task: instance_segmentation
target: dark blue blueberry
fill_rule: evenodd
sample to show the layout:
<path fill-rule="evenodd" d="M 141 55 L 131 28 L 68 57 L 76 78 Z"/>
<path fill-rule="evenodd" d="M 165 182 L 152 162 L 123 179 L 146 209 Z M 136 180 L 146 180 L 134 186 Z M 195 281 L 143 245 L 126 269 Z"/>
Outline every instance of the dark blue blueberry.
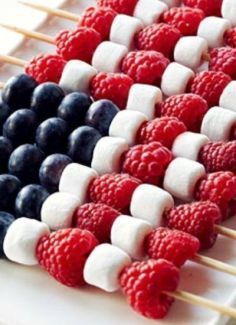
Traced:
<path fill-rule="evenodd" d="M 67 140 L 69 132 L 67 123 L 62 119 L 60 118 L 50 118 L 40 124 L 36 132 L 36 143 L 40 149 L 44 151 L 46 154 L 59 153 L 64 153 L 66 150 Z"/>
<path fill-rule="evenodd" d="M 104 99 L 95 102 L 91 105 L 86 115 L 85 122 L 88 126 L 94 127 L 96 129 L 104 136 L 108 135 L 109 128 L 112 121 L 115 116 L 119 111 L 118 107 L 111 101 L 109 100 Z"/>
<path fill-rule="evenodd" d="M 21 188 L 21 184 L 20 180 L 16 177 L 12 175 L 7 174 L 4 174 L 0 175 L 0 210 L 11 212 L 15 210 L 14 209 L 15 199 L 17 195 Z"/>
<path fill-rule="evenodd" d="M 2 98 L 5 103 L 7 103 L 11 110 L 16 110 L 24 107 L 28 107 L 30 106 L 31 98 L 33 92 L 37 85 L 36 81 L 32 78 L 29 76 L 25 74 L 20 74 L 9 79 L 4 87 L 2 94 Z"/>
<path fill-rule="evenodd" d="M 10 140 L 6 138 L 1 136 L 0 139 L 0 173 L 4 173 L 8 171 L 8 161 L 12 151 L 13 151 L 13 147 L 12 144 Z"/>
<path fill-rule="evenodd" d="M 3 127 L 3 135 L 9 139 L 10 139 L 14 147 L 18 146 L 25 143 L 32 143 L 34 142 L 35 134 L 37 126 L 37 119 L 36 114 L 32 111 L 28 109 L 20 109 L 11 114 L 9 118 L 6 121 Z"/>
<path fill-rule="evenodd" d="M 85 165 L 90 166 L 94 149 L 96 144 L 101 137 L 101 134 L 95 129 L 91 127 L 87 126 L 81 126 L 74 130 L 69 137 L 68 144 L 68 154 L 72 159 L 74 161 Z"/>
<path fill-rule="evenodd" d="M 6 256 L 5 255 L 3 249 L 3 243 L 8 229 L 12 222 L 14 222 L 15 219 L 14 216 L 6 212 L 2 211 L 0 211 L 0 256 L 1 258 Z"/>
<path fill-rule="evenodd" d="M 42 121 L 50 117 L 56 116 L 57 114 L 57 109 L 63 99 L 65 95 L 63 90 L 56 84 L 51 82 L 46 82 L 36 87 L 33 93 L 31 103 L 31 108 L 37 115 L 40 121 Z"/>
<path fill-rule="evenodd" d="M 58 188 L 61 175 L 65 167 L 72 162 L 71 158 L 65 155 L 61 154 L 54 154 L 49 156 L 43 161 L 43 162 L 40 168 L 39 173 L 40 182 L 42 186 L 43 186 L 51 193 L 58 191 Z"/>
<path fill-rule="evenodd" d="M 11 110 L 9 106 L 1 100 L 0 101 L 0 132 L 2 135 L 2 131 L 3 125 L 7 119 L 10 115 L 11 114 Z"/>
<path fill-rule="evenodd" d="M 92 101 L 90 97 L 84 93 L 79 92 L 75 92 L 66 96 L 63 100 L 61 104 L 58 109 L 58 116 L 64 119 L 68 124 L 71 128 L 75 128 L 83 124 L 84 124 L 84 122 L 85 116 L 89 108 L 92 103 Z"/>
<path fill-rule="evenodd" d="M 40 166 L 45 157 L 44 153 L 37 147 L 33 145 L 29 144 L 24 144 L 15 149 L 12 153 L 10 157 L 8 165 L 9 173 L 16 176 L 25 184 L 34 183 L 39 181 L 38 175 Z"/>
<path fill-rule="evenodd" d="M 22 188 L 20 192 L 18 194 L 16 198 L 15 205 L 15 210 L 16 218 L 24 217 L 33 219 L 37 219 L 40 220 L 40 214 L 41 208 L 43 203 L 49 195 L 45 188 L 39 185 L 35 184 L 31 184 Z"/>

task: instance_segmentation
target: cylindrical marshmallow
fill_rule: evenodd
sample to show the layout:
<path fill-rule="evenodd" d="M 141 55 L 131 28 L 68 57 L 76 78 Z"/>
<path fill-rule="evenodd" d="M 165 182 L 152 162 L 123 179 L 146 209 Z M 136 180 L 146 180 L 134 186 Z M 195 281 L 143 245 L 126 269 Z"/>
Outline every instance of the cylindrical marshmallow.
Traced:
<path fill-rule="evenodd" d="M 44 223 L 40 222 L 36 220 L 25 218 L 19 218 L 12 223 L 8 229 L 3 245 L 4 252 L 8 259 L 14 262 L 25 265 L 37 265 L 38 263 L 36 256 L 36 248 L 40 238 L 50 233 L 48 226 Z"/>
<path fill-rule="evenodd" d="M 97 172 L 93 169 L 83 165 L 75 163 L 70 163 L 72 164 L 67 165 L 65 169 L 64 169 L 60 179 L 59 187 L 59 191 L 71 194 L 75 196 L 81 204 L 82 204 L 86 203 L 88 198 L 87 196 L 88 188 L 90 184 L 93 180 L 95 178 L 98 176 Z"/>
<path fill-rule="evenodd" d="M 162 189 L 156 186 L 147 184 L 142 184 L 136 188 L 132 196 L 130 207 L 130 210 L 133 217 L 141 219 L 146 221 L 154 227 L 158 227 L 163 225 L 163 214 L 174 206 L 174 201 L 172 197 L 169 193 Z"/>
<path fill-rule="evenodd" d="M 221 8 L 222 17 L 229 20 L 233 26 L 236 26 L 236 1 L 234 0 L 223 0 L 223 2 Z"/>
<path fill-rule="evenodd" d="M 147 121 L 147 119 L 145 115 L 140 112 L 136 111 L 128 110 L 123 110 L 116 114 L 116 115 L 112 121 L 112 122 L 109 129 L 109 136 L 115 137 L 119 137 L 125 139 L 128 144 L 128 145 L 132 146 L 136 144 L 136 139 L 137 133 L 140 127 L 143 123 Z"/>
<path fill-rule="evenodd" d="M 201 133 L 205 135 L 212 141 L 228 141 L 230 138 L 231 131 L 234 126 L 236 126 L 236 113 L 227 109 L 222 108 L 215 106 L 217 107 L 212 107 L 205 115 L 202 122 L 201 129 Z"/>
<path fill-rule="evenodd" d="M 84 278 L 87 283 L 108 292 L 113 292 L 119 289 L 119 276 L 122 270 L 131 263 L 130 257 L 123 251 L 119 248 L 109 244 L 101 244 L 96 247 L 89 256 L 85 264 L 84 269 Z"/>
<path fill-rule="evenodd" d="M 175 197 L 184 201 L 189 201 L 193 200 L 195 187 L 197 183 L 200 179 L 206 175 L 205 169 L 203 165 L 197 162 L 184 158 L 175 158 L 169 165 L 167 169 L 164 177 L 164 181 L 163 185 L 165 190 Z"/>
<path fill-rule="evenodd" d="M 127 109 L 130 110 L 138 111 L 142 113 L 146 116 L 148 120 L 154 119 L 155 115 L 155 111 L 156 105 L 162 101 L 162 94 L 161 90 L 157 87 L 151 85 L 141 84 L 135 84 L 130 88 L 127 105 Z"/>
<path fill-rule="evenodd" d="M 157 23 L 164 11 L 168 10 L 168 6 L 165 3 L 158 0 L 139 0 L 136 5 L 135 9 L 134 10 L 133 16 L 141 20 L 145 26 L 150 25 L 154 23 Z"/>
<path fill-rule="evenodd" d="M 223 108 L 231 110 L 235 112 L 236 112 L 236 81 L 231 81 L 224 89 L 220 97 L 219 105 Z"/>

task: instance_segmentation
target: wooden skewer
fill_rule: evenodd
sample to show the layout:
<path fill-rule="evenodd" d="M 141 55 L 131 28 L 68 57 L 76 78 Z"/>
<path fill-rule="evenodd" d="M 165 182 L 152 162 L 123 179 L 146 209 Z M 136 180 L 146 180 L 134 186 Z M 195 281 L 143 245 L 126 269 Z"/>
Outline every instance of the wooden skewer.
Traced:
<path fill-rule="evenodd" d="M 7 55 L 1 55 L 0 53 L 0 61 L 1 61 L 14 65 L 21 67 L 24 67 L 28 62 L 24 60 L 11 56 Z"/>
<path fill-rule="evenodd" d="M 230 265 L 209 257 L 204 256 L 197 254 L 196 254 L 194 258 L 191 260 L 199 264 L 206 266 L 215 270 L 229 274 L 235 276 L 236 274 L 236 267 Z"/>
<path fill-rule="evenodd" d="M 232 229 L 224 227 L 219 225 L 215 225 L 215 230 L 216 230 L 218 234 L 220 234 L 224 236 L 235 240 L 236 238 L 236 231 Z"/>
<path fill-rule="evenodd" d="M 0 89 L 3 89 L 4 87 L 4 83 L 2 82 L 0 82 Z"/>

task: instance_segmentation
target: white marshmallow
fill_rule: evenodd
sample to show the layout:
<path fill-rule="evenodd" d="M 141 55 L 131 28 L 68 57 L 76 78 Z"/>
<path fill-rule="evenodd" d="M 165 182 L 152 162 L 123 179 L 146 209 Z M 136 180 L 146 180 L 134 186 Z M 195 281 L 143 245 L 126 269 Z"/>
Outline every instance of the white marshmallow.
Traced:
<path fill-rule="evenodd" d="M 143 84 L 134 84 L 131 88 L 129 92 L 129 95 L 127 105 L 127 109 L 130 110 L 138 111 L 144 114 L 149 120 L 154 119 L 155 115 L 155 110 L 156 104 L 160 103 L 162 100 L 162 94 L 161 90 L 157 87 L 149 85 Z"/>
<path fill-rule="evenodd" d="M 177 95 L 180 94 L 185 93 L 187 86 L 189 82 L 194 76 L 194 72 L 190 69 L 178 63 L 174 62 L 171 62 L 167 67 L 162 77 L 161 85 L 161 89 L 163 93 L 167 96 Z"/>
<path fill-rule="evenodd" d="M 163 225 L 163 214 L 174 206 L 174 201 L 172 197 L 169 193 L 162 189 L 156 186 L 147 184 L 142 184 L 136 188 L 132 196 L 130 207 L 130 210 L 133 217 L 141 219 L 146 221 L 154 227 L 158 227 Z"/>
<path fill-rule="evenodd" d="M 115 73 L 120 71 L 121 62 L 128 52 L 128 49 L 123 45 L 122 45 L 107 41 L 101 43 L 100 44 L 95 51 L 93 55 L 92 62 L 92 66 L 98 71 Z"/>
<path fill-rule="evenodd" d="M 109 244 L 101 244 L 96 247 L 89 256 L 85 264 L 84 269 L 84 278 L 87 283 L 94 286 L 99 288 L 108 292 L 113 292 L 119 289 L 119 276 L 122 270 L 131 263 L 130 257 L 123 251 L 117 247 L 113 246 Z"/>
<path fill-rule="evenodd" d="M 57 192 L 50 195 L 44 202 L 41 209 L 41 220 L 47 224 L 51 230 L 57 230 L 71 227 L 72 223 L 72 219 L 74 212 L 81 204 L 75 196 L 68 193 Z"/>
<path fill-rule="evenodd" d="M 234 0 L 223 0 L 223 2 L 221 8 L 222 17 L 229 20 L 233 26 L 236 26 L 236 1 Z"/>
<path fill-rule="evenodd" d="M 182 37 L 177 43 L 174 50 L 174 57 L 175 61 L 179 63 L 192 69 L 196 69 L 200 65 L 202 61 L 202 57 L 205 52 L 206 54 L 208 50 L 208 46 L 206 41 L 204 38 L 197 36 L 185 36 L 187 37 Z"/>
<path fill-rule="evenodd" d="M 93 169 L 76 163 L 71 163 L 65 167 L 61 176 L 59 186 L 59 191 L 61 192 L 65 192 L 74 195 L 78 200 L 81 204 L 83 204 L 87 202 L 87 196 L 88 188 L 93 179 L 97 177 L 98 176 L 97 172 Z"/>
<path fill-rule="evenodd" d="M 97 74 L 97 70 L 95 68 L 88 64 L 82 61 L 78 60 L 71 60 L 66 64 L 61 77 L 59 84 L 60 87 L 67 93 L 79 91 L 88 93 L 89 91 L 89 85 L 92 78 Z"/>
<path fill-rule="evenodd" d="M 134 40 L 136 33 L 140 31 L 143 27 L 143 25 L 142 21 L 134 17 L 132 17 L 127 15 L 119 14 L 121 15 L 117 15 L 113 21 L 110 32 L 110 41 L 115 43 L 124 45 L 126 47 L 130 50 L 134 49 L 135 45 L 134 44 Z"/>
<path fill-rule="evenodd" d="M 181 2 L 181 0 L 160 0 L 160 1 L 165 3 L 169 8 L 176 7 L 180 6 Z"/>
<path fill-rule="evenodd" d="M 139 0 L 136 5 L 135 9 L 134 10 L 133 16 L 140 19 L 143 23 L 145 26 L 150 25 L 154 23 L 157 23 L 160 17 L 164 11 L 168 10 L 168 6 L 164 3 L 158 0 Z"/>
<path fill-rule="evenodd" d="M 40 238 L 50 233 L 48 226 L 44 223 L 40 222 L 36 220 L 25 218 L 19 218 L 12 223 L 8 229 L 4 241 L 3 246 L 4 252 L 8 259 L 12 261 L 20 264 L 29 265 L 37 265 L 38 263 L 35 252 L 36 252 L 36 248 Z"/>
<path fill-rule="evenodd" d="M 136 260 L 142 260 L 146 256 L 144 248 L 144 242 L 146 237 L 153 229 L 151 225 L 145 221 L 134 218 L 130 216 L 124 215 L 120 215 L 114 222 L 112 226 L 111 233 L 111 242 L 113 245 L 118 247 L 124 251 L 132 258 Z"/>
<path fill-rule="evenodd" d="M 209 138 L 203 134 L 190 132 L 184 132 L 176 137 L 172 147 L 172 152 L 175 157 L 183 157 L 192 160 L 197 161 L 201 148 L 209 142 Z"/>
<path fill-rule="evenodd" d="M 220 97 L 219 105 L 223 108 L 231 110 L 235 112 L 236 112 L 236 81 L 231 81 L 224 89 Z"/>
<path fill-rule="evenodd" d="M 115 137 L 119 137 L 125 139 L 127 143 L 131 146 L 135 145 L 136 143 L 136 138 L 137 132 L 142 124 L 147 120 L 146 116 L 140 112 L 128 110 L 123 110 L 116 114 L 116 115 L 112 121 L 112 122 L 109 129 L 109 136 Z"/>
<path fill-rule="evenodd" d="M 190 201 L 193 199 L 195 186 L 200 179 L 205 176 L 206 173 L 203 165 L 197 162 L 184 158 L 175 158 L 169 165 L 166 171 L 164 179 L 164 183 L 163 185 L 165 190 L 175 197 L 184 201 Z"/>
<path fill-rule="evenodd" d="M 210 140 L 215 141 L 227 141 L 229 140 L 231 131 L 234 125 L 236 125 L 236 113 L 226 109 L 219 107 L 215 106 L 217 107 L 212 107 L 205 115 L 202 122 L 201 129 L 201 133 L 206 135 Z"/>
<path fill-rule="evenodd" d="M 121 169 L 121 158 L 123 153 L 127 151 L 129 147 L 127 143 L 124 139 L 116 137 L 108 137 L 108 136 L 100 139 L 97 143 L 94 150 L 92 160 L 91 167 L 95 169 L 99 175 L 110 173 L 119 173 Z"/>

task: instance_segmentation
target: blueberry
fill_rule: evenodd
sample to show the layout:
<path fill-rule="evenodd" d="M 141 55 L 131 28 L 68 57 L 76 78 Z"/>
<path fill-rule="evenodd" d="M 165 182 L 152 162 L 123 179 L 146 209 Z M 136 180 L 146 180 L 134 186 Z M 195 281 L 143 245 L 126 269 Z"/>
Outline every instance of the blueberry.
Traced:
<path fill-rule="evenodd" d="M 40 168 L 39 173 L 40 182 L 42 186 L 43 186 L 51 193 L 58 191 L 58 188 L 61 175 L 65 167 L 72 162 L 71 158 L 65 155 L 61 154 L 54 154 L 49 156 L 43 161 L 43 162 Z"/>
<path fill-rule="evenodd" d="M 58 108 L 58 116 L 64 119 L 68 124 L 71 128 L 75 128 L 83 124 L 87 111 L 92 103 L 92 101 L 90 97 L 84 93 L 79 92 L 75 92 L 66 96 L 63 100 L 61 104 Z"/>
<path fill-rule="evenodd" d="M 0 133 L 2 133 L 3 124 L 4 124 L 7 119 L 10 115 L 11 114 L 11 110 L 9 106 L 1 100 L 0 101 Z"/>
<path fill-rule="evenodd" d="M 20 180 L 16 177 L 12 175 L 7 174 L 4 174 L 0 175 L 0 210 L 11 212 L 14 211 L 14 205 L 15 199 L 17 195 L 21 188 L 21 184 Z"/>
<path fill-rule="evenodd" d="M 36 114 L 32 111 L 28 109 L 20 109 L 11 114 L 4 124 L 3 129 L 3 135 L 9 139 L 10 139 L 14 147 L 18 146 L 25 143 L 32 143 L 34 142 L 35 134 L 37 126 L 37 121 Z"/>
<path fill-rule="evenodd" d="M 10 140 L 6 138 L 1 136 L 0 139 L 0 173 L 4 173 L 8 171 L 8 161 L 12 151 L 13 151 L 13 147 L 12 144 Z"/>
<path fill-rule="evenodd" d="M 50 117 L 56 116 L 57 114 L 57 109 L 63 99 L 65 95 L 62 89 L 56 84 L 52 82 L 46 82 L 36 87 L 33 93 L 31 103 L 31 108 L 37 115 L 40 121 L 42 121 Z"/>
<path fill-rule="evenodd" d="M 35 183 L 33 182 L 38 182 L 38 175 L 40 166 L 45 157 L 44 153 L 40 149 L 33 145 L 29 144 L 24 144 L 15 149 L 12 153 L 10 157 L 8 165 L 9 173 L 14 175 L 18 177 L 24 184 Z"/>
<path fill-rule="evenodd" d="M 96 144 L 101 137 L 101 134 L 95 129 L 91 127 L 87 126 L 81 126 L 74 130 L 69 137 L 68 144 L 68 154 L 72 159 L 73 161 L 89 166 L 91 165 L 91 162 L 94 148 Z"/>
<path fill-rule="evenodd" d="M 93 127 L 96 129 L 104 136 L 108 135 L 109 128 L 112 121 L 115 116 L 119 111 L 118 107 L 112 102 L 113 101 L 102 99 L 104 100 L 99 100 L 95 102 L 92 104 L 87 112 L 85 119 L 85 123 L 89 126 Z"/>
<path fill-rule="evenodd" d="M 3 100 L 12 110 L 16 110 L 24 107 L 28 107 L 30 106 L 31 98 L 33 92 L 37 84 L 35 80 L 29 76 L 25 74 L 20 74 L 9 79 L 4 87 L 2 94 L 2 98 Z"/>
<path fill-rule="evenodd" d="M 36 143 L 40 149 L 44 151 L 46 154 L 59 153 L 63 153 L 66 151 L 66 147 L 68 135 L 69 132 L 67 123 L 62 119 L 60 118 L 50 118 L 40 124 L 36 132 Z"/>
<path fill-rule="evenodd" d="M 18 194 L 16 198 L 15 204 L 15 208 L 16 218 L 24 217 L 33 219 L 37 219 L 40 220 L 40 214 L 41 208 L 43 203 L 49 195 L 45 188 L 39 185 L 35 184 L 31 184 L 22 188 L 20 192 Z"/>
<path fill-rule="evenodd" d="M 0 258 L 5 257 L 4 251 L 3 248 L 3 243 L 8 229 L 12 222 L 14 222 L 15 219 L 14 216 L 6 212 L 2 211 L 0 211 Z"/>

